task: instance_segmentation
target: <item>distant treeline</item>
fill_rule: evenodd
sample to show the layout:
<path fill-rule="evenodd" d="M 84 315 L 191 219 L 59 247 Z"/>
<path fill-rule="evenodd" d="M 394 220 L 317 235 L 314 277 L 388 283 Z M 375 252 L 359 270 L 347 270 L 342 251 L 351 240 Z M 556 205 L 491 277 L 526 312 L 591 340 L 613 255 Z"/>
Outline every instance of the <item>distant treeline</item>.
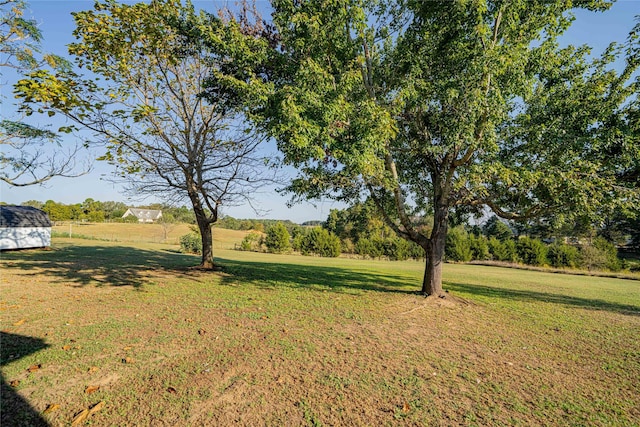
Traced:
<path fill-rule="evenodd" d="M 627 249 L 633 249 L 638 237 L 624 222 L 616 227 L 603 228 L 571 227 L 560 230 L 545 229 L 541 224 L 517 224 L 508 222 L 492 216 L 484 224 L 471 226 L 468 220 L 452 225 L 446 242 L 445 260 L 457 262 L 480 261 L 496 261 L 538 266 L 618 271 L 631 266 L 619 258 L 617 245 L 624 243 Z M 241 250 L 279 253 L 288 252 L 298 252 L 304 255 L 337 256 L 342 253 L 356 255 L 364 258 L 398 260 L 425 258 L 423 250 L 415 244 L 399 237 L 387 226 L 371 203 L 362 203 L 343 210 L 332 210 L 320 227 L 302 227 L 286 221 L 277 221 L 249 227 L 249 221 L 244 221 L 244 228 L 265 232 L 248 234 L 237 248 Z M 424 218 L 422 222 L 425 233 L 429 234 L 430 218 Z"/>
<path fill-rule="evenodd" d="M 122 217 L 128 208 L 137 208 L 161 210 L 163 214 L 161 222 L 177 222 L 191 224 L 196 224 L 196 219 L 193 210 L 187 206 L 177 207 L 159 203 L 143 205 L 128 205 L 122 202 L 110 201 L 97 201 L 88 197 L 84 202 L 72 204 L 62 204 L 49 199 L 45 202 L 34 200 L 24 201 L 22 205 L 34 207 L 45 211 L 53 222 L 72 221 L 109 222 L 135 222 L 139 221 L 134 216 Z M 290 230 L 299 225 L 288 220 L 258 219 L 237 219 L 230 216 L 224 216 L 214 225 L 220 228 L 235 230 L 252 230 L 263 232 L 269 227 L 282 221 Z M 321 225 L 323 221 L 308 221 L 300 225 L 304 226 Z"/>
<path fill-rule="evenodd" d="M 630 252 L 637 251 L 640 246 L 640 226 L 636 219 L 607 219 L 596 225 L 581 223 L 559 229 L 545 226 L 544 222 L 532 223 L 507 222 L 492 215 L 483 225 L 469 225 L 469 218 L 459 218 L 450 224 L 445 253 L 448 261 L 498 261 L 563 268 L 579 268 L 616 271 L 627 267 L 626 262 L 618 258 L 618 247 Z M 239 245 L 238 249 L 279 253 L 295 251 L 304 255 L 337 256 L 343 253 L 356 255 L 364 258 L 397 260 L 420 259 L 425 256 L 422 248 L 397 236 L 385 223 L 371 202 L 365 202 L 342 210 L 332 209 L 325 221 L 313 221 L 297 224 L 289 220 L 259 219 L 239 219 L 227 215 L 216 222 L 215 227 L 236 230 L 254 230 Z M 22 204 L 45 210 L 53 221 L 138 222 L 134 216 L 121 218 L 129 207 L 163 210 L 162 221 L 195 224 L 193 209 L 157 204 L 130 206 L 122 202 L 109 201 L 103 202 L 89 198 L 80 203 L 66 205 L 49 200 L 45 202 L 30 200 Z M 197 252 L 198 236 L 185 237 L 185 250 Z M 428 234 L 431 221 L 427 216 L 422 221 L 424 232 Z"/>
<path fill-rule="evenodd" d="M 161 204 L 155 204 L 136 206 L 128 205 L 122 202 L 110 201 L 97 201 L 91 198 L 88 198 L 82 202 L 74 204 L 62 204 L 49 199 L 45 202 L 30 200 L 22 203 L 22 205 L 34 207 L 45 211 L 53 222 L 76 221 L 101 222 L 139 222 L 135 216 L 122 217 L 129 208 L 138 208 L 162 210 L 163 214 L 162 221 L 169 222 L 182 222 L 191 224 L 195 224 L 195 216 L 192 210 L 186 207 L 174 207 Z"/>

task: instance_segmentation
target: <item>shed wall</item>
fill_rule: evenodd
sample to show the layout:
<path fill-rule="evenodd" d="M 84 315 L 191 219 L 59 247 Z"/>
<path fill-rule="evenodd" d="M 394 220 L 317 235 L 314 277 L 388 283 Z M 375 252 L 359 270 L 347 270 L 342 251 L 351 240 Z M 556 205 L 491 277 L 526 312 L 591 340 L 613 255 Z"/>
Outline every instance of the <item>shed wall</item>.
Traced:
<path fill-rule="evenodd" d="M 0 250 L 13 249 L 36 248 L 51 246 L 51 227 L 17 227 L 15 228 L 0 228 Z"/>

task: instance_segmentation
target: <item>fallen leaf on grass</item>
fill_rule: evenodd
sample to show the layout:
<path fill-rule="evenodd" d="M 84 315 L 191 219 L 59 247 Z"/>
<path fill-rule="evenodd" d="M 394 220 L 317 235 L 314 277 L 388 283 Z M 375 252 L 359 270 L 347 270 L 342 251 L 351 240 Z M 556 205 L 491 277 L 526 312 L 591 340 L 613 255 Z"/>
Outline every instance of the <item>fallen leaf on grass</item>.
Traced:
<path fill-rule="evenodd" d="M 173 387 L 168 387 L 167 390 L 169 393 L 176 394 L 177 392 L 177 390 Z"/>
<path fill-rule="evenodd" d="M 105 401 L 101 401 L 92 407 L 91 406 L 89 413 L 90 416 L 99 411 L 105 406 Z"/>
<path fill-rule="evenodd" d="M 402 410 L 406 412 L 410 410 L 410 407 L 408 403 L 406 402 L 404 402 L 402 409 Z"/>
<path fill-rule="evenodd" d="M 102 409 L 105 405 L 105 401 L 101 401 L 94 405 L 84 409 L 77 413 L 74 418 L 71 424 L 72 427 L 78 426 L 83 423 L 92 415 Z"/>
<path fill-rule="evenodd" d="M 90 394 L 95 392 L 99 390 L 100 388 L 100 386 L 89 386 L 85 389 L 85 393 L 87 394 Z"/>
<path fill-rule="evenodd" d="M 13 322 L 13 326 L 19 326 L 25 323 L 26 321 L 26 319 L 24 318 L 14 323 Z"/>
<path fill-rule="evenodd" d="M 128 351 L 132 350 L 133 347 L 131 346 L 127 346 L 123 348 L 123 351 Z"/>
<path fill-rule="evenodd" d="M 20 383 L 20 381 L 18 380 L 13 380 L 10 382 L 10 386 L 13 387 L 18 387 Z"/>
<path fill-rule="evenodd" d="M 86 408 L 76 414 L 71 424 L 72 427 L 77 426 L 81 424 L 85 421 L 86 421 L 89 415 L 89 410 L 90 409 Z"/>
<path fill-rule="evenodd" d="M 128 364 L 132 364 L 134 363 L 134 359 L 133 359 L 129 357 L 126 357 L 122 359 L 122 363 Z"/>
<path fill-rule="evenodd" d="M 53 412 L 61 408 L 59 404 L 49 404 L 43 412 L 45 414 Z"/>
<path fill-rule="evenodd" d="M 199 335 L 203 335 L 206 334 L 206 330 L 202 329 L 199 329 L 198 332 Z"/>
<path fill-rule="evenodd" d="M 62 349 L 65 351 L 67 351 L 71 349 L 72 347 L 69 345 L 66 345 L 62 346 Z"/>
<path fill-rule="evenodd" d="M 27 370 L 29 373 L 34 372 L 40 369 L 43 366 L 40 364 L 33 364 L 35 365 L 31 365 Z"/>
<path fill-rule="evenodd" d="M 98 367 L 94 366 L 93 366 L 88 369 L 88 373 L 94 373 L 98 371 L 99 369 Z"/>

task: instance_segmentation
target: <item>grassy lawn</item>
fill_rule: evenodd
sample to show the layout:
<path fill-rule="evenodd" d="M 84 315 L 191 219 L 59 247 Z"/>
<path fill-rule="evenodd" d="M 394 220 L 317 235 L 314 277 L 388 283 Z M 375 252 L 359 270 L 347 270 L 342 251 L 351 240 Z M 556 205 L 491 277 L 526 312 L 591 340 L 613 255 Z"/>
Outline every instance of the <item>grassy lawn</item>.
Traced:
<path fill-rule="evenodd" d="M 190 225 L 183 223 L 172 223 L 168 224 L 154 223 L 145 224 L 141 223 L 68 223 L 52 226 L 52 232 L 58 236 L 74 236 L 103 241 L 144 243 L 164 243 L 174 245 L 179 245 L 180 236 L 190 233 Z M 214 237 L 216 248 L 233 248 L 235 244 L 239 244 L 247 232 L 214 228 Z"/>
<path fill-rule="evenodd" d="M 131 243 L 57 238 L 51 251 L 4 252 L 0 257 L 0 306 L 2 338 L 2 425 L 69 425 L 78 413 L 100 403 L 84 424 L 101 425 L 529 425 L 640 425 L 640 281 L 565 275 L 484 266 L 447 264 L 444 270 L 446 299 L 427 299 L 416 294 L 424 267 L 418 262 L 384 262 L 248 253 L 229 250 L 242 236 L 220 230 L 215 252 L 224 271 L 212 273 L 189 269 L 198 258 L 177 253 L 174 246 L 152 243 Z"/>

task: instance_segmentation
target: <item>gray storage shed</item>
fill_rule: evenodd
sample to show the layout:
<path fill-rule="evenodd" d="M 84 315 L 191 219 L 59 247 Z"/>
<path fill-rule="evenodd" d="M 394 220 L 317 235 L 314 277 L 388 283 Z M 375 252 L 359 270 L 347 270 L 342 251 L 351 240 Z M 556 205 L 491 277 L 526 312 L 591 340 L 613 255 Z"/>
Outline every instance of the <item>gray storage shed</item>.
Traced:
<path fill-rule="evenodd" d="M 0 206 L 0 250 L 49 247 L 51 244 L 51 222 L 47 214 L 42 210 L 27 206 Z"/>

